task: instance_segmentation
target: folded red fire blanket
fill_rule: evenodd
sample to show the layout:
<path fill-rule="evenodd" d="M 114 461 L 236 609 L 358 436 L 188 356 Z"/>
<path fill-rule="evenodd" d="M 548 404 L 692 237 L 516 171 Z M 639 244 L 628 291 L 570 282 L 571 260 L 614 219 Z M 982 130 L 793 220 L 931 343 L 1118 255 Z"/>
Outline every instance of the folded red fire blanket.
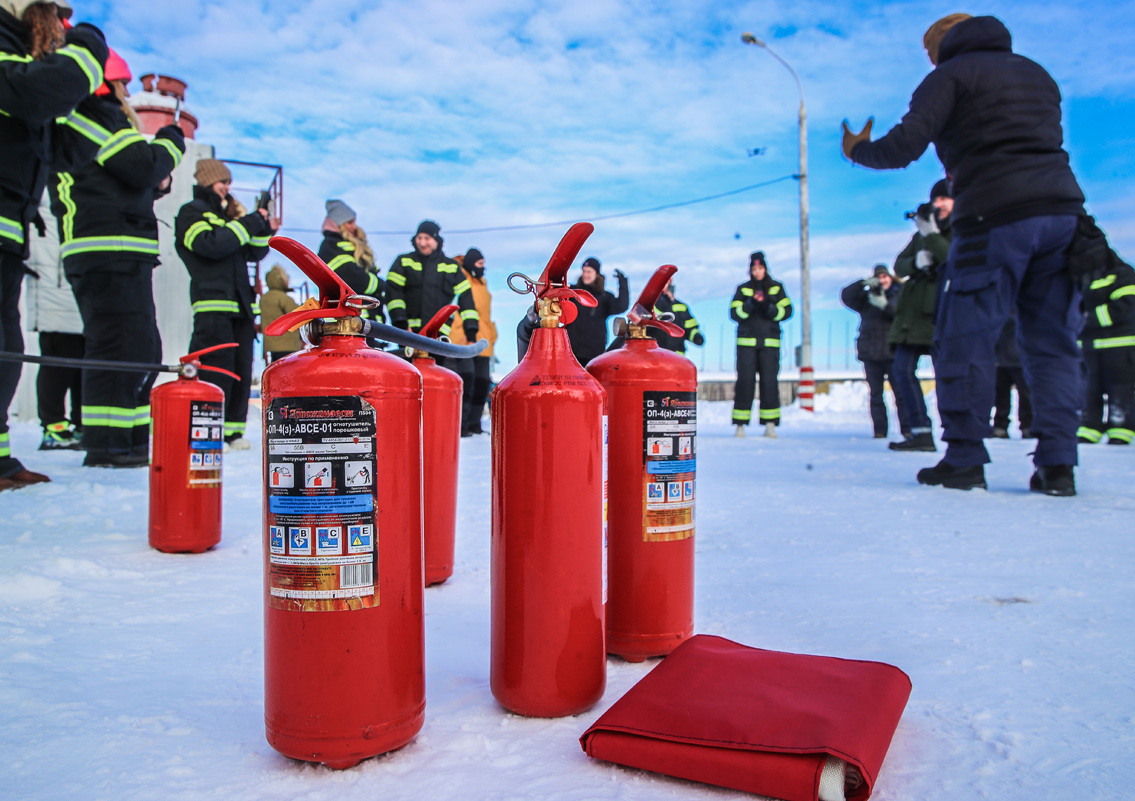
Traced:
<path fill-rule="evenodd" d="M 686 641 L 620 699 L 587 730 L 579 741 L 587 755 L 605 761 L 791 801 L 862 801 L 869 797 L 911 691 L 910 679 L 900 669 L 883 663 L 784 653 L 748 647 L 720 637 L 699 634 Z"/>

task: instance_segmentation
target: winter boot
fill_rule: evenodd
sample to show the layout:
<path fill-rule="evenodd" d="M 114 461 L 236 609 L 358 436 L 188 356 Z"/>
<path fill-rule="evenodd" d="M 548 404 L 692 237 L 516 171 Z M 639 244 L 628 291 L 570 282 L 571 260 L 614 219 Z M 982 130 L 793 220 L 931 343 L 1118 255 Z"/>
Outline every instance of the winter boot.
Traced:
<path fill-rule="evenodd" d="M 958 467 L 950 464 L 943 459 L 936 466 L 920 470 L 917 474 L 918 483 L 923 484 L 965 490 L 976 488 L 986 489 L 987 485 L 985 480 L 983 466 Z"/>
<path fill-rule="evenodd" d="M 251 443 L 241 436 L 238 435 L 225 441 L 223 450 L 224 452 L 250 450 L 251 448 Z"/>
<path fill-rule="evenodd" d="M 83 449 L 81 434 L 72 428 L 68 427 L 66 423 L 49 425 L 44 429 L 43 436 L 38 450 L 79 450 Z"/>
<path fill-rule="evenodd" d="M 1076 495 L 1073 466 L 1065 465 L 1053 465 L 1051 466 L 1037 466 L 1036 470 L 1030 479 L 1029 486 L 1030 491 L 1037 492 L 1053 496 L 1061 496 L 1066 497 Z"/>
<path fill-rule="evenodd" d="M 888 447 L 892 450 L 901 451 L 935 452 L 936 448 L 932 434 L 928 432 L 915 434 L 901 442 L 891 442 Z"/>
<path fill-rule="evenodd" d="M 764 437 L 773 439 L 777 438 L 776 424 L 769 422 L 765 424 Z"/>
<path fill-rule="evenodd" d="M 124 454 L 88 451 L 83 463 L 83 467 L 131 468 L 148 467 L 149 459 L 147 455 L 133 454 L 135 453 Z"/>
<path fill-rule="evenodd" d="M 992 428 L 992 438 L 1005 439 L 1009 439 L 1009 434 L 1006 428 L 1000 426 Z"/>
<path fill-rule="evenodd" d="M 23 468 L 15 473 L 6 477 L 0 479 L 0 490 L 15 489 L 23 488 L 38 483 L 50 482 L 52 480 L 47 476 Z"/>
<path fill-rule="evenodd" d="M 735 431 L 734 436 L 738 438 L 744 438 L 746 435 L 745 426 L 738 424 L 735 427 Z"/>

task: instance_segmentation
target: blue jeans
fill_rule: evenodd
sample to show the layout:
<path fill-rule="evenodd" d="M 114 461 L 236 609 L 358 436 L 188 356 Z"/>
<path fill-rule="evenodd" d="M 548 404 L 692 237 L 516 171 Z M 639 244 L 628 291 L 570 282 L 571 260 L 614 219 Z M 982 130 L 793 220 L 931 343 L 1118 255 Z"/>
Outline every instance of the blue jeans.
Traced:
<path fill-rule="evenodd" d="M 1037 466 L 1077 465 L 1077 430 L 1083 395 L 1082 358 L 1077 339 L 1084 318 L 1080 309 L 1081 294 L 1065 268 L 1064 252 L 1071 240 L 1077 219 L 1073 214 L 1032 217 L 969 235 L 956 230 L 944 274 L 940 281 L 933 353 L 938 389 L 938 405 L 947 446 L 945 461 L 959 467 L 979 465 L 991 461 L 982 440 L 991 435 L 990 414 L 994 401 L 996 374 L 995 343 L 1013 307 L 1018 312 L 1018 335 L 1026 381 L 1031 390 L 1034 410 L 1032 432 L 1038 440 L 1034 461 Z"/>
<path fill-rule="evenodd" d="M 931 423 L 921 385 L 916 376 L 916 372 L 920 357 L 929 353 L 929 348 L 924 346 L 899 344 L 895 348 L 893 374 L 893 380 L 896 399 L 905 412 L 908 429 L 912 435 L 931 433 Z"/>

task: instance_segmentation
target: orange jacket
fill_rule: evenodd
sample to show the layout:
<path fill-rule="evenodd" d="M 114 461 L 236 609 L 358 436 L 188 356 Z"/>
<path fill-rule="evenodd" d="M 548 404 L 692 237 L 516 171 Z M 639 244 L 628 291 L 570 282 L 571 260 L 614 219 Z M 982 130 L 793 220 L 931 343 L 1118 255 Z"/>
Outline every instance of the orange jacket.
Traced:
<path fill-rule="evenodd" d="M 480 319 L 478 323 L 478 339 L 487 339 L 491 345 L 479 356 L 492 356 L 493 346 L 497 339 L 497 333 L 496 328 L 491 319 L 491 296 L 484 278 L 479 279 L 473 278 L 469 272 L 462 267 L 463 272 L 471 287 L 475 307 Z M 452 342 L 456 344 L 468 344 L 461 325 L 453 325 L 449 335 Z"/>

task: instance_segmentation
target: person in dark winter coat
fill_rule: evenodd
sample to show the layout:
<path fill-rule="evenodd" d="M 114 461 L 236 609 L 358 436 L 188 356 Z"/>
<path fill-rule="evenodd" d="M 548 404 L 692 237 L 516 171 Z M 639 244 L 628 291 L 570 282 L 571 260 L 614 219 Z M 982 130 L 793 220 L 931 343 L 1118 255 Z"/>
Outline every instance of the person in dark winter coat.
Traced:
<path fill-rule="evenodd" d="M 743 436 L 751 419 L 753 402 L 759 373 L 759 417 L 765 428 L 765 437 L 775 438 L 780 419 L 780 403 L 778 379 L 782 323 L 791 317 L 793 308 L 783 286 L 769 274 L 764 253 L 758 250 L 750 255 L 749 280 L 738 286 L 731 302 L 730 316 L 738 324 L 736 350 L 737 377 L 732 417 L 736 436 Z"/>
<path fill-rule="evenodd" d="M 676 298 L 673 280 L 667 284 L 655 305 L 656 314 L 673 314 L 673 323 L 684 330 L 681 337 L 673 336 L 658 328 L 650 327 L 647 332 L 652 338 L 656 339 L 661 347 L 679 353 L 685 353 L 686 341 L 698 346 L 704 345 L 705 339 L 700 331 L 699 324 L 686 303 Z"/>
<path fill-rule="evenodd" d="M 444 242 L 437 222 L 426 220 L 421 222 L 412 240 L 414 250 L 396 257 L 388 272 L 385 290 L 386 308 L 393 326 L 416 332 L 443 307 L 450 304 L 458 304 L 460 322 L 469 341 L 476 341 L 479 316 L 476 310 L 470 285 L 456 262 L 446 256 L 442 250 Z"/>
<path fill-rule="evenodd" d="M 618 295 L 616 296 L 606 289 L 600 261 L 596 258 L 590 257 L 583 261 L 581 275 L 572 288 L 589 291 L 599 303 L 594 307 L 587 307 L 577 304 L 578 316 L 573 322 L 565 326 L 573 353 L 582 366 L 586 367 L 588 363 L 606 350 L 608 341 L 608 318 L 626 311 L 629 306 L 629 286 L 625 275 L 619 268 L 613 271 L 618 283 Z"/>
<path fill-rule="evenodd" d="M 463 255 L 454 258 L 460 262 L 463 273 L 470 284 L 475 306 L 479 316 L 478 322 L 479 326 L 478 337 L 489 341 L 489 347 L 478 356 L 468 359 L 449 359 L 465 371 L 459 373 L 463 381 L 463 392 L 461 436 L 470 436 L 484 433 L 481 426 L 481 419 L 492 386 L 491 369 L 494 345 L 497 339 L 496 327 L 492 319 L 491 296 L 485 276 L 485 257 L 478 248 L 471 248 Z M 463 326 L 451 327 L 450 338 L 455 345 L 476 344 L 466 339 Z"/>
<path fill-rule="evenodd" d="M 0 0 L 0 219 L 0 350 L 23 353 L 19 300 L 28 252 L 29 225 L 38 218 L 38 209 L 50 168 L 69 170 L 90 160 L 105 141 L 86 111 L 91 96 L 103 83 L 103 71 L 108 52 L 102 32 L 85 22 L 65 31 L 61 17 L 70 15 L 70 5 L 22 0 Z M 17 488 L 50 480 L 46 476 L 28 470 L 11 453 L 7 416 L 20 377 L 20 363 L 3 361 L 0 365 L 0 490 Z"/>
<path fill-rule="evenodd" d="M 1092 281 L 1084 295 L 1084 305 L 1088 316 L 1081 336 L 1087 376 L 1085 400 L 1080 427 L 1077 432 L 1080 444 L 1098 444 L 1106 433 L 1108 444 L 1129 445 L 1135 438 L 1135 270 L 1111 251 L 1112 268 L 1108 275 Z M 1104 401 L 1107 396 L 1107 415 L 1105 424 Z"/>
<path fill-rule="evenodd" d="M 326 201 L 326 217 L 322 227 L 324 238 L 318 251 L 318 256 L 345 281 L 354 293 L 372 297 L 379 301 L 379 306 L 364 311 L 364 317 L 378 322 L 385 322 L 382 300 L 385 290 L 385 283 L 378 273 L 373 252 L 369 246 L 365 232 L 358 226 L 356 212 L 343 201 L 334 199 Z"/>
<path fill-rule="evenodd" d="M 931 423 L 917 370 L 921 357 L 930 353 L 934 334 L 934 311 L 940 274 L 947 259 L 952 233 L 950 222 L 953 205 L 947 181 L 943 179 L 935 183 L 930 192 L 930 202 L 920 205 L 914 217 L 916 233 L 895 260 L 895 274 L 904 279 L 888 341 L 894 348 L 893 384 L 897 401 L 902 403 L 907 415 L 907 427 L 903 430 L 904 440 L 888 445 L 893 451 L 936 451 Z"/>
<path fill-rule="evenodd" d="M 982 440 L 989 435 L 995 376 L 995 343 L 1013 308 L 1017 309 L 1024 368 L 1034 401 L 1033 432 L 1038 438 L 1029 490 L 1051 495 L 1074 496 L 1079 410 L 1083 395 L 1078 335 L 1080 293 L 1067 270 L 1064 255 L 1073 238 L 1085 202 L 1062 145 L 1061 98 L 1057 84 L 1040 65 L 1013 52 L 1010 32 L 995 17 L 954 14 L 935 23 L 922 39 L 934 68 L 914 92 L 905 118 L 877 142 L 870 141 L 870 123 L 857 135 L 844 127 L 843 153 L 853 162 L 876 169 L 904 168 L 933 144 L 952 184 L 954 237 L 938 300 L 934 349 L 938 405 L 948 449 L 939 465 L 919 471 L 918 482 L 960 489 L 985 488 L 984 464 L 991 460 Z"/>
<path fill-rule="evenodd" d="M 267 255 L 269 238 L 279 226 L 279 220 L 269 219 L 267 210 L 259 209 L 249 214 L 229 192 L 231 174 L 223 162 L 207 158 L 196 163 L 194 199 L 181 208 L 175 221 L 175 239 L 177 252 L 189 272 L 194 326 L 189 350 L 194 351 L 222 343 L 236 342 L 239 348 L 220 349 L 203 357 L 202 362 L 229 370 L 240 376 L 240 381 L 212 372 L 209 379 L 225 392 L 225 445 L 237 451 L 252 447 L 243 437 L 251 388 L 251 369 L 256 331 L 253 312 L 254 290 L 248 274 L 248 263 L 260 261 Z"/>
<path fill-rule="evenodd" d="M 1012 315 L 1003 327 L 995 349 L 997 364 L 996 371 L 995 400 L 992 437 L 1007 439 L 1011 407 L 1011 391 L 1016 386 L 1018 400 L 1018 422 L 1022 438 L 1027 439 L 1033 438 L 1031 432 L 1032 415 L 1031 394 L 1024 376 L 1017 340 L 1015 315 Z"/>
<path fill-rule="evenodd" d="M 64 269 L 82 316 L 86 359 L 160 363 L 162 350 L 153 297 L 152 274 L 159 261 L 158 223 L 153 209 L 155 198 L 168 193 L 170 175 L 180 162 L 185 149 L 183 132 L 173 124 L 160 129 L 151 143 L 138 131 L 138 122 L 126 100 L 126 86 L 131 77 L 127 64 L 112 51 L 106 65 L 107 92 L 102 95 L 100 115 L 109 136 L 94 160 L 75 172 L 59 172 L 50 186 L 52 209 L 58 223 Z M 83 369 L 82 416 L 87 467 L 141 467 L 149 464 L 150 391 L 158 374 L 89 369 Z"/>
<path fill-rule="evenodd" d="M 260 299 L 260 314 L 261 330 L 265 329 L 278 318 L 298 308 L 299 304 L 290 295 L 291 289 L 289 275 L 280 264 L 275 264 L 268 272 L 265 279 L 268 290 Z M 298 331 L 290 331 L 278 336 L 264 336 L 263 347 L 271 362 L 302 349 L 304 344 Z"/>
<path fill-rule="evenodd" d="M 853 282 L 842 290 L 841 299 L 845 306 L 861 316 L 856 345 L 857 357 L 863 364 L 870 395 L 870 413 L 876 438 L 886 438 L 888 431 L 888 416 L 884 393 L 885 382 L 889 380 L 894 388 L 893 356 L 888 337 L 897 306 L 900 288 L 884 264 L 875 265 L 872 277 Z M 904 405 L 896 394 L 896 406 L 901 431 L 908 428 Z"/>

